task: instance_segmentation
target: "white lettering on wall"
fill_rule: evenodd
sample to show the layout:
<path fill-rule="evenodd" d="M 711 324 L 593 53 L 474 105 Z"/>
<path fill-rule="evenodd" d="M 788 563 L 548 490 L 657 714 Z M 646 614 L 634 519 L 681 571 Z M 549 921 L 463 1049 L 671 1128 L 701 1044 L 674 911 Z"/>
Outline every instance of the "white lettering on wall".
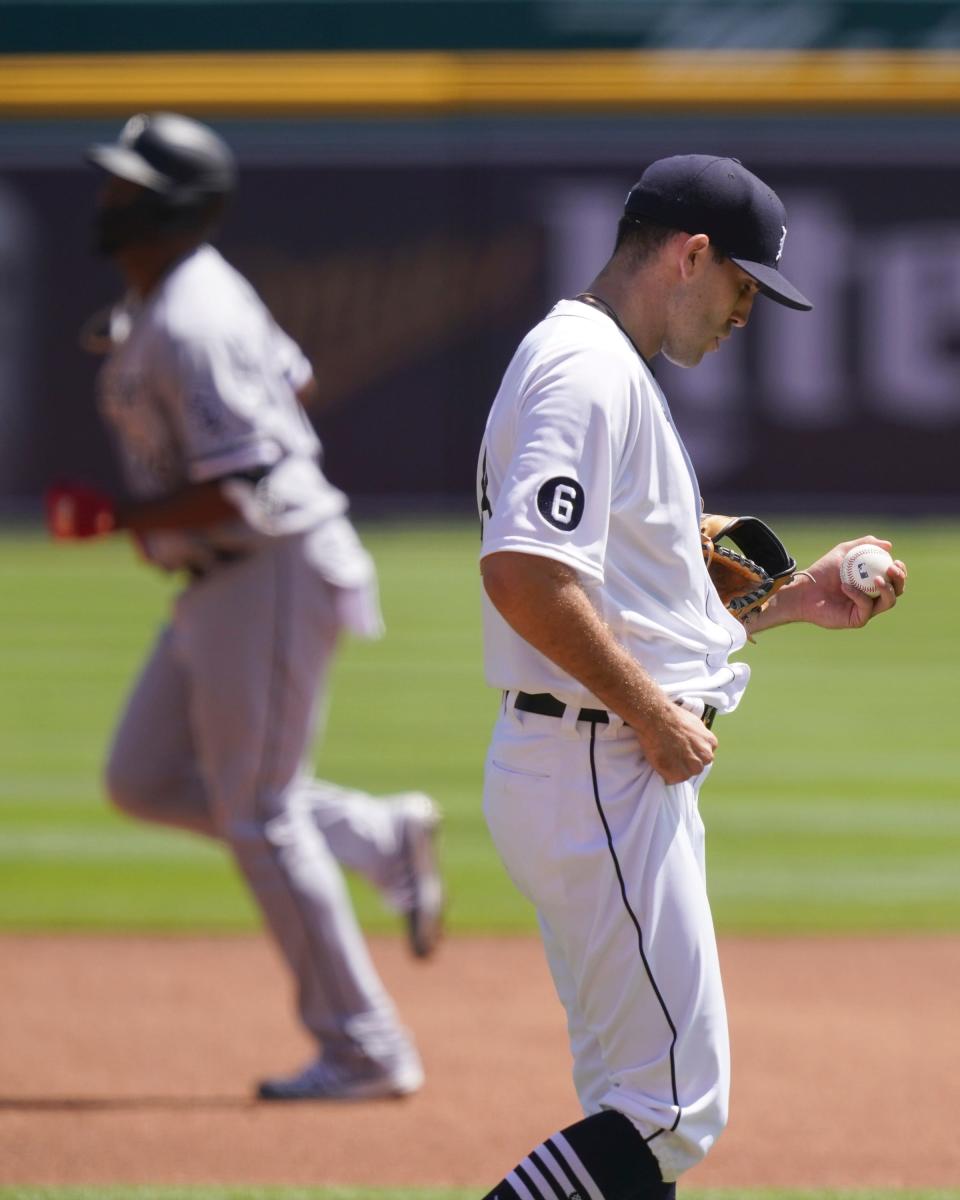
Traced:
<path fill-rule="evenodd" d="M 747 333 L 759 336 L 758 375 L 767 415 L 778 423 L 804 428 L 828 427 L 849 420 L 850 364 L 850 318 L 847 295 L 855 250 L 853 232 L 839 205 L 825 192 L 783 193 L 790 223 L 789 245 L 780 270 L 815 304 L 811 312 L 799 312 L 759 298 L 753 309 L 756 328 Z"/>
<path fill-rule="evenodd" d="M 906 428 L 927 429 L 960 421 L 960 210 L 955 223 L 933 225 L 919 216 L 911 226 L 866 224 L 840 194 L 821 187 L 782 192 L 791 231 L 781 269 L 814 303 L 812 312 L 798 312 L 759 297 L 746 331 L 735 330 L 731 339 L 694 370 L 677 369 L 658 356 L 654 365 L 704 483 L 724 476 L 752 454 L 750 438 L 757 416 L 782 429 L 827 431 L 872 418 L 896 422 Z M 623 186 L 561 179 L 551 186 L 548 224 L 554 299 L 586 287 L 608 256 L 625 194 Z"/>
<path fill-rule="evenodd" d="M 960 224 L 897 229 L 871 241 L 865 253 L 862 322 L 863 370 L 871 408 L 911 425 L 936 425 L 960 417 Z"/>

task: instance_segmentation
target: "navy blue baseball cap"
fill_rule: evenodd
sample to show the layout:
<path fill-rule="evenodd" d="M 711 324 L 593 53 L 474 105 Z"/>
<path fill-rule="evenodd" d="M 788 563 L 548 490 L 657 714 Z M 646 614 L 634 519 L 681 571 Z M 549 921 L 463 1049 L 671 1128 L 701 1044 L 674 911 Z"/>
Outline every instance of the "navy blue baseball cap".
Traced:
<path fill-rule="evenodd" d="M 645 219 L 692 234 L 705 233 L 718 250 L 758 281 L 762 293 L 789 308 L 809 311 L 813 306 L 799 290 L 785 278 L 778 268 L 787 232 L 785 207 L 772 189 L 735 159 L 696 154 L 659 159 L 648 167 L 626 197 L 625 216 Z"/>

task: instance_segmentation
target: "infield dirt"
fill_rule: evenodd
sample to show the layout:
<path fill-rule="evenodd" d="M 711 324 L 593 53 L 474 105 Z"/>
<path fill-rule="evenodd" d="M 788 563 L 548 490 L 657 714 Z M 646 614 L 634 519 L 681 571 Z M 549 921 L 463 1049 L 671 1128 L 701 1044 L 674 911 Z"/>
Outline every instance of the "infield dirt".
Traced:
<path fill-rule="evenodd" d="M 428 1072 L 427 1087 L 411 1099 L 350 1104 L 265 1105 L 249 1098 L 255 1078 L 300 1067 L 311 1048 L 294 1023 L 286 974 L 263 938 L 42 936 L 0 937 L 0 1184 L 201 1183 L 476 1187 L 479 1195 L 548 1133 L 577 1118 L 563 1022 L 536 940 L 456 937 L 430 963 L 411 962 L 398 939 L 373 940 L 374 956 L 405 1020 L 417 1034 Z M 960 1179 L 960 1021 L 960 937 L 868 939 L 725 939 L 720 943 L 731 1017 L 734 1077 L 731 1125 L 705 1164 L 685 1178 L 692 1187 L 954 1187 Z"/>

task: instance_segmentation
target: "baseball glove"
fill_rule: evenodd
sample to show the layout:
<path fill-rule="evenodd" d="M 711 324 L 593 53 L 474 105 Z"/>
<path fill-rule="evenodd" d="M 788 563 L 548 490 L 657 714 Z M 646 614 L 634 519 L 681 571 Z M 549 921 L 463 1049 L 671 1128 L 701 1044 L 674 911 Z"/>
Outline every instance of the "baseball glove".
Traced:
<path fill-rule="evenodd" d="M 115 529 L 117 522 L 113 499 L 100 490 L 83 484 L 71 483 L 58 483 L 47 490 L 44 497 L 47 525 L 52 536 L 59 540 L 82 539 L 104 535 Z"/>
<path fill-rule="evenodd" d="M 705 564 L 722 602 L 731 614 L 742 621 L 759 608 L 782 586 L 792 579 L 796 569 L 796 563 L 772 529 L 756 517 L 748 516 L 733 517 L 703 513 L 700 526 L 702 547 Z M 735 548 L 718 544 L 722 538 L 728 539 Z"/>

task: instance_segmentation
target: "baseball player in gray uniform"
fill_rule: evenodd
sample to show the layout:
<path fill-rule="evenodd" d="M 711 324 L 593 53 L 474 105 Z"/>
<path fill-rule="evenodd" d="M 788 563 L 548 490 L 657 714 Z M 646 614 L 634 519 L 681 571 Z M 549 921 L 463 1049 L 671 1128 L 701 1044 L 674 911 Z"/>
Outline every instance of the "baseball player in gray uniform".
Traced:
<path fill-rule="evenodd" d="M 697 798 L 718 746 L 712 716 L 734 710 L 748 681 L 749 666 L 730 657 L 744 646 L 747 630 L 724 608 L 703 563 L 698 482 L 649 363 L 659 353 L 688 368 L 746 323 L 758 294 L 797 310 L 811 305 L 779 271 L 787 220 L 777 195 L 736 160 L 690 154 L 654 162 L 629 194 L 612 257 L 585 294 L 558 303 L 517 349 L 493 404 L 480 454 L 477 493 L 481 520 L 486 674 L 504 698 L 485 766 L 485 812 L 494 841 L 514 881 L 536 907 L 551 973 L 567 1015 L 574 1079 L 585 1116 L 535 1147 L 488 1195 L 488 1200 L 636 1200 L 671 1197 L 680 1174 L 703 1159 L 726 1123 L 729 1075 L 727 1027 L 715 939 L 704 879 L 704 839 Z M 895 561 L 874 598 L 841 584 L 839 566 L 847 541 L 800 572 L 749 619 L 752 633 L 797 620 L 829 628 L 856 628 L 892 607 L 905 584 L 906 568 Z"/>
<path fill-rule="evenodd" d="M 74 537 L 128 530 L 147 562 L 187 578 L 120 719 L 105 775 L 112 802 L 129 814 L 219 838 L 229 846 L 297 982 L 300 1018 L 318 1043 L 318 1057 L 296 1075 L 260 1083 L 263 1099 L 350 1099 L 410 1094 L 423 1083 L 421 1060 L 372 964 L 346 889 L 339 863 L 363 873 L 407 919 L 412 950 L 422 957 L 433 951 L 440 929 L 442 890 L 433 846 L 438 810 L 422 792 L 379 799 L 312 779 L 305 763 L 332 654 L 343 631 L 374 638 L 382 632 L 374 568 L 346 516 L 346 499 L 320 471 L 318 442 L 299 400 L 313 388 L 311 368 L 297 346 L 279 329 L 253 289 L 206 241 L 236 180 L 233 153 L 213 130 L 177 113 L 133 116 L 114 144 L 93 146 L 87 157 L 107 174 L 94 224 L 98 250 L 118 263 L 129 289 L 110 317 L 109 354 L 99 377 L 100 409 L 115 439 L 131 499 L 121 503 L 90 488 L 62 486 L 48 495 L 48 517 L 55 536 Z"/>

